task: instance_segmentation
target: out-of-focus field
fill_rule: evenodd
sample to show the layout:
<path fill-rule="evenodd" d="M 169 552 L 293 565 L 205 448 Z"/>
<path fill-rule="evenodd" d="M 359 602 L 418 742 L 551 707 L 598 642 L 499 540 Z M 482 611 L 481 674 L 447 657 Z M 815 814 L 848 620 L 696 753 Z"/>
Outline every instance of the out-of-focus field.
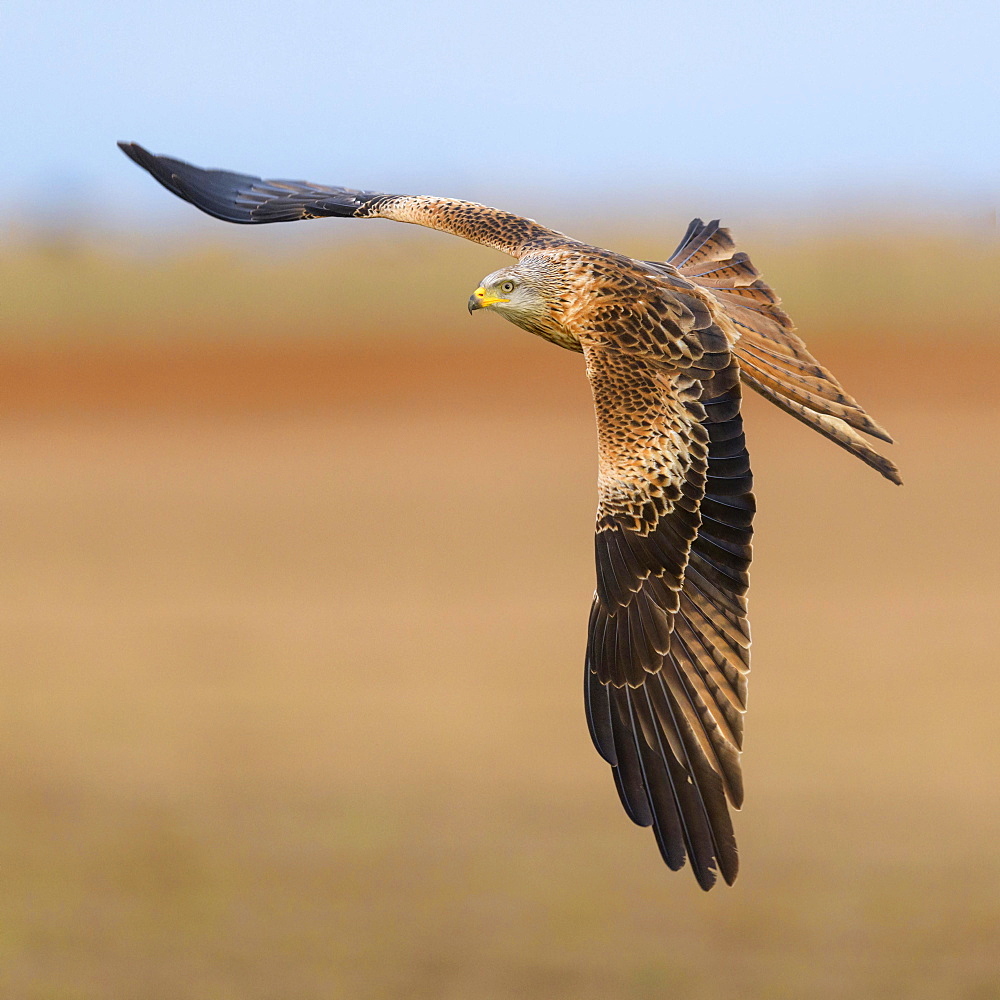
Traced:
<path fill-rule="evenodd" d="M 659 998 L 988 1000 L 1000 995 L 1000 754 L 996 636 L 1000 581 L 994 502 L 999 490 L 996 325 L 973 336 L 943 323 L 908 342 L 891 326 L 828 328 L 816 350 L 896 437 L 901 490 L 757 398 L 745 407 L 760 508 L 751 597 L 755 642 L 746 763 L 747 805 L 736 818 L 743 868 L 735 887 L 702 894 L 689 874 L 664 868 L 650 833 L 631 826 L 587 734 L 582 705 L 582 661 L 592 568 L 595 450 L 592 408 L 580 361 L 484 315 L 470 320 L 464 342 L 421 324 L 372 346 L 320 338 L 321 327 L 239 346 L 240 328 L 131 347 L 55 325 L 45 337 L 13 317 L 2 352 L 4 488 L 0 497 L 3 681 L 0 718 L 0 996 L 7 998 L 205 998 Z M 169 325 L 136 301 L 131 322 Z"/>
<path fill-rule="evenodd" d="M 471 335 L 464 304 L 481 276 L 511 261 L 497 252 L 419 228 L 375 221 L 357 228 L 323 224 L 292 230 L 304 236 L 291 241 L 286 227 L 219 227 L 216 242 L 191 244 L 164 238 L 159 244 L 127 245 L 120 239 L 84 239 L 71 232 L 23 235 L 0 244 L 0 344 L 25 348 L 70 347 L 94 343 L 153 345 L 168 343 L 305 341 L 372 343 L 422 342 L 428 330 L 440 338 L 463 342 Z M 780 225 L 736 228 L 733 235 L 783 297 L 799 326 L 814 338 L 879 335 L 880 339 L 932 339 L 945 329 L 952 338 L 975 339 L 996 331 L 995 289 L 1000 257 L 995 225 L 952 230 L 874 219 L 864 233 L 846 230 L 817 237 L 812 230 Z M 618 232 L 601 224 L 554 219 L 579 237 L 639 258 L 663 260 L 671 253 L 688 220 L 646 221 Z"/>

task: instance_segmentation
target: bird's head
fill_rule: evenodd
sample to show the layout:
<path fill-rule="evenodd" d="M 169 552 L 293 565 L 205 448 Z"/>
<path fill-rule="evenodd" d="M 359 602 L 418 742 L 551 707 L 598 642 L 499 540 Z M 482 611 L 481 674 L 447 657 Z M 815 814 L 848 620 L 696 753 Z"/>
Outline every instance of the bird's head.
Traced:
<path fill-rule="evenodd" d="M 480 285 L 469 298 L 468 306 L 470 313 L 480 309 L 490 308 L 507 318 L 515 322 L 518 315 L 538 316 L 547 311 L 546 303 L 535 286 L 515 265 L 494 272 L 483 279 Z"/>
<path fill-rule="evenodd" d="M 468 305 L 470 313 L 484 309 L 494 311 L 517 326 L 550 339 L 562 339 L 561 322 L 563 306 L 566 300 L 566 274 L 556 261 L 541 259 L 537 260 L 523 260 L 516 265 L 503 268 L 485 277 L 469 298 Z"/>

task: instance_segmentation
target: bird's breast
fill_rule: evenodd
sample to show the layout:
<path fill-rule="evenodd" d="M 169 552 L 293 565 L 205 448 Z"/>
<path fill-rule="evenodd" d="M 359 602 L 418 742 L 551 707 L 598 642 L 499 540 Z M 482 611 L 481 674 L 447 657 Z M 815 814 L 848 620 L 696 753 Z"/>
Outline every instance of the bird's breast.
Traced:
<path fill-rule="evenodd" d="M 530 333 L 563 348 L 577 352 L 583 352 L 579 336 L 555 315 L 541 316 L 524 313 L 513 314 L 505 313 L 504 318 Z"/>
<path fill-rule="evenodd" d="M 564 326 L 557 322 L 536 322 L 523 326 L 529 332 L 560 347 L 580 353 L 583 349 L 579 337 Z"/>

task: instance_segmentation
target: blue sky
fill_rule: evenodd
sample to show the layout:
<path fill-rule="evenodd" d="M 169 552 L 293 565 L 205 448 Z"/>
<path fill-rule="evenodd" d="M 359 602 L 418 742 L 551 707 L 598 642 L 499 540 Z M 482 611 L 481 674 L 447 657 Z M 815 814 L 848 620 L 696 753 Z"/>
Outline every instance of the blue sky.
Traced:
<path fill-rule="evenodd" d="M 4 129 L 0 201 L 13 215 L 45 209 L 171 214 L 166 196 L 113 148 L 121 137 L 202 165 L 384 190 L 453 194 L 493 202 L 507 192 L 569 193 L 596 212 L 612 212 L 650 194 L 668 200 L 679 192 L 708 192 L 729 203 L 740 198 L 800 201 L 854 192 L 869 198 L 938 199 L 992 208 L 1000 190 L 1000 5 L 994 0 L 859 2 L 647 3 L 523 2 L 477 4 L 438 0 L 352 4 L 333 2 L 229 3 L 218 0 L 173 0 L 169 5 L 107 0 L 100 3 L 6 0 L 0 7 L 0 119 Z"/>

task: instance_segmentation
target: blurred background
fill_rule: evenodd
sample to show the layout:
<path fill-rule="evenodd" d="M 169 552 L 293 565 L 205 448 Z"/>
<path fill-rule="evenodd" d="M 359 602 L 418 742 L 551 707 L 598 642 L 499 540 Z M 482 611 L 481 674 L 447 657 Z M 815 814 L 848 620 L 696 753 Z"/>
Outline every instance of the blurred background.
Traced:
<path fill-rule="evenodd" d="M 996 629 L 1000 574 L 992 500 L 997 491 L 998 94 L 995 3 L 761 2 L 751 8 L 689 3 L 306 4 L 6 2 L 0 12 L 0 415 L 3 439 L 0 766 L 0 995 L 12 998 L 653 998 L 998 998 L 1000 905 Z M 760 506 L 751 605 L 756 646 L 745 759 L 748 802 L 736 819 L 743 868 L 735 887 L 702 894 L 689 873 L 668 873 L 649 834 L 630 825 L 586 731 L 580 686 L 592 567 L 595 449 L 592 406 L 580 359 L 464 307 L 469 293 L 504 257 L 437 233 L 384 223 L 227 227 L 173 198 L 114 149 L 119 138 L 205 166 L 395 192 L 447 194 L 498 205 L 637 257 L 666 258 L 692 216 L 722 217 L 782 297 L 811 348 L 891 433 L 906 485 L 900 490 L 758 398 L 745 405 Z"/>

